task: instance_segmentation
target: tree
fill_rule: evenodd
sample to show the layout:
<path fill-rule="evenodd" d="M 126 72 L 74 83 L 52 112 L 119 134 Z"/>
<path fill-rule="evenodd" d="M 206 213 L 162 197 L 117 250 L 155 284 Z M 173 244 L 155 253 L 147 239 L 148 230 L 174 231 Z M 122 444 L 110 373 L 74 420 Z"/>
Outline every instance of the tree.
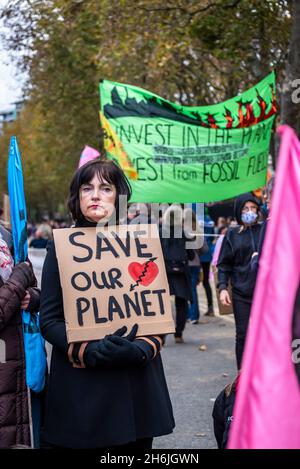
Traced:
<path fill-rule="evenodd" d="M 67 191 L 66 183 L 77 166 L 81 149 L 86 143 L 100 149 L 101 139 L 98 112 L 99 107 L 98 80 L 103 78 L 144 87 L 172 101 L 187 105 L 200 105 L 218 102 L 231 97 L 255 83 L 275 68 L 280 83 L 283 77 L 291 20 L 288 2 L 283 0 L 217 0 L 213 1 L 201 0 L 152 0 L 88 0 L 11 0 L 2 15 L 8 27 L 7 46 L 12 53 L 16 51 L 20 67 L 28 73 L 28 81 L 25 88 L 26 104 L 20 120 L 24 123 L 18 128 L 19 141 L 27 143 L 26 152 L 30 157 L 32 167 L 25 177 L 30 178 L 40 166 L 47 172 L 47 196 L 51 194 L 49 205 L 54 208 L 65 200 Z M 34 207 L 42 207 L 38 194 L 45 194 L 44 173 L 41 177 L 27 185 L 29 197 Z M 1 147 L 5 137 L 0 140 Z"/>
<path fill-rule="evenodd" d="M 48 211 L 53 214 L 57 209 L 61 201 L 66 199 L 67 195 L 67 187 L 65 187 L 65 175 L 57 173 L 56 166 L 56 161 L 52 161 L 48 156 L 39 140 L 39 130 L 42 124 L 42 117 L 38 107 L 28 103 L 24 108 L 19 117 L 14 123 L 6 124 L 3 137 L 0 140 L 0 170 L 2 186 L 7 194 L 7 158 L 10 138 L 13 134 L 17 136 L 22 159 L 22 163 L 24 175 L 27 207 L 30 216 L 40 216 L 44 211 Z"/>
<path fill-rule="evenodd" d="M 300 137 L 300 110 L 299 103 L 300 73 L 300 0 L 293 0 L 291 38 L 286 67 L 286 74 L 282 91 L 281 112 L 281 121 L 283 124 L 287 124 L 294 128 Z M 295 86 L 298 87 L 298 94 L 295 88 Z"/>

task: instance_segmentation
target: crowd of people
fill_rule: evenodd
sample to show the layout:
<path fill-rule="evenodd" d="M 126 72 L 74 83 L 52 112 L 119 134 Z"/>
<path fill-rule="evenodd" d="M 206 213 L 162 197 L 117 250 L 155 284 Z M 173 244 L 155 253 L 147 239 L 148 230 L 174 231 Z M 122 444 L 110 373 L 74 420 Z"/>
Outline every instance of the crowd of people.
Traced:
<path fill-rule="evenodd" d="M 27 227 L 28 243 L 30 248 L 43 249 L 47 248 L 48 241 L 53 239 L 53 229 L 66 228 L 70 225 L 66 221 L 62 220 L 54 220 L 46 216 L 42 218 L 41 223 L 33 223 L 35 222 L 28 223 Z"/>
<path fill-rule="evenodd" d="M 20 445 L 32 446 L 30 409 L 26 387 L 25 359 L 22 343 L 22 324 L 20 310 L 40 311 L 40 323 L 43 336 L 52 347 L 51 365 L 46 382 L 46 400 L 43 404 L 42 433 L 41 444 L 49 448 L 151 449 L 153 438 L 173 432 L 175 422 L 160 353 L 165 338 L 160 335 L 140 337 L 137 323 L 129 332 L 125 326 L 100 340 L 68 344 L 64 316 L 63 290 L 60 278 L 52 229 L 70 226 L 66 221 L 59 222 L 44 218 L 41 223 L 28 225 L 29 248 L 47 250 L 40 291 L 30 260 L 14 265 L 11 233 L 0 224 L 0 338 L 10 352 L 6 363 L 0 363 L 1 378 L 0 383 L 0 447 L 5 448 Z M 174 335 L 176 344 L 184 343 L 183 333 L 187 319 L 194 325 L 198 324 L 200 315 L 214 316 L 217 306 L 213 302 L 211 275 L 214 270 L 217 274 L 218 297 L 224 307 L 232 304 L 236 328 L 236 352 L 237 370 L 240 371 L 251 306 L 267 217 L 266 200 L 248 192 L 235 199 L 234 215 L 213 220 L 209 214 L 209 206 L 205 207 L 204 219 L 198 219 L 192 209 L 178 205 L 169 207 L 157 221 L 147 217 L 144 222 L 158 224 L 170 293 L 174 297 L 176 330 Z M 95 160 L 84 165 L 76 171 L 70 185 L 68 207 L 74 227 L 96 227 L 97 223 L 109 220 L 112 215 L 111 206 L 117 213 L 119 196 L 126 196 L 130 201 L 131 189 L 124 174 L 116 164 L 110 161 Z M 199 311 L 199 282 L 203 283 L 207 304 L 207 311 Z M 215 428 L 222 428 L 223 408 L 214 410 Z M 183 220 L 189 214 L 192 218 L 192 230 L 188 234 L 183 228 Z M 132 209 L 126 222 L 141 221 L 140 213 Z M 199 246 L 189 250 L 186 244 L 198 236 L 203 238 Z M 219 429 L 218 444 L 224 447 L 224 436 Z M 269 183 L 268 201 L 269 205 L 272 187 Z"/>

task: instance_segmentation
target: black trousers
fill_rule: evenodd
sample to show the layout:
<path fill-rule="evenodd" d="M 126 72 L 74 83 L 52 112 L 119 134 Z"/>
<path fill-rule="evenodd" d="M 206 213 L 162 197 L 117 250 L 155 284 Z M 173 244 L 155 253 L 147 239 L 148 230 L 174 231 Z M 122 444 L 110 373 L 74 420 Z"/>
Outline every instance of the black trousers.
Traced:
<path fill-rule="evenodd" d="M 251 307 L 251 303 L 249 303 L 233 298 L 233 309 L 235 321 L 236 331 L 236 343 L 235 347 L 237 367 L 239 371 L 241 367 L 243 353 L 245 344 L 247 331 L 249 322 Z"/>
<path fill-rule="evenodd" d="M 188 302 L 185 298 L 175 297 L 176 318 L 176 326 L 175 337 L 182 337 L 182 333 L 185 327 L 188 311 Z"/>
<path fill-rule="evenodd" d="M 208 307 L 209 307 L 213 305 L 212 294 L 211 285 L 210 287 L 209 278 L 210 266 L 211 262 L 201 262 L 201 267 L 203 271 L 203 287 L 204 287 L 207 299 Z"/>

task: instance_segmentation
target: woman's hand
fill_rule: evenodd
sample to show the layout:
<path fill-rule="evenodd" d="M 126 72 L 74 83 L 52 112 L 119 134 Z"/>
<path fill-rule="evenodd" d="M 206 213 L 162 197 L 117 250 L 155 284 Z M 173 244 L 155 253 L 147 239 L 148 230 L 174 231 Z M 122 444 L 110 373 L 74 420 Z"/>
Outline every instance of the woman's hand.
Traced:
<path fill-rule="evenodd" d="M 18 264 L 13 267 L 13 270 L 11 276 L 9 280 L 13 280 L 13 281 L 18 283 L 26 290 L 30 287 L 35 285 L 36 283 L 36 279 L 31 265 L 29 261 L 25 261 Z"/>
<path fill-rule="evenodd" d="M 142 350 L 133 342 L 135 338 L 138 329 L 138 325 L 136 323 L 128 335 L 124 337 L 115 334 L 107 336 L 104 340 L 100 347 L 100 351 L 104 359 L 107 363 L 118 364 L 139 365 L 143 363 L 146 358 L 146 356 Z"/>
<path fill-rule="evenodd" d="M 127 330 L 126 325 L 111 335 L 107 335 L 104 339 L 97 341 L 90 342 L 87 346 L 84 353 L 84 362 L 89 366 L 95 368 L 110 364 L 139 364 L 143 363 L 145 357 L 144 354 L 135 343 L 133 343 L 139 326 L 135 324 L 129 334 L 125 337 L 124 334 Z"/>
<path fill-rule="evenodd" d="M 220 302 L 225 306 L 230 306 L 231 304 L 230 296 L 227 290 L 223 289 L 220 293 Z"/>
<path fill-rule="evenodd" d="M 30 301 L 30 294 L 28 290 L 26 290 L 26 293 L 21 303 L 21 309 L 25 311 L 26 311 L 29 305 Z"/>

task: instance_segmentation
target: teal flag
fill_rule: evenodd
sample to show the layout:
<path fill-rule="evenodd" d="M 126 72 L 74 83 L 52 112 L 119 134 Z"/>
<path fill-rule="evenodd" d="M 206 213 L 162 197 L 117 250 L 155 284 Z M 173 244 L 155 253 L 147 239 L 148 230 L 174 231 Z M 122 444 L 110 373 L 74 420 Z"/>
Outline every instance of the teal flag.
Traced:
<path fill-rule="evenodd" d="M 11 222 L 13 238 L 15 263 L 23 262 L 26 260 L 28 251 L 27 236 L 27 218 L 25 198 L 24 193 L 23 176 L 21 159 L 16 137 L 12 137 L 10 142 L 8 164 L 8 186 L 10 205 Z"/>
<path fill-rule="evenodd" d="M 15 264 L 26 261 L 28 252 L 27 233 L 27 218 L 21 158 L 16 137 L 12 137 L 10 142 L 8 164 L 8 185 L 10 205 L 10 214 L 13 237 Z M 39 314 L 26 311 L 22 311 L 23 334 L 26 366 L 26 383 L 29 388 L 36 392 L 42 391 L 45 384 L 46 363 L 45 342 L 40 333 L 39 320 Z"/>
<path fill-rule="evenodd" d="M 255 86 L 238 96 L 219 104 L 196 107 L 182 106 L 168 101 L 144 89 L 129 85 L 104 80 L 100 84 L 101 109 L 100 114 L 104 135 L 104 142 L 108 158 L 116 160 L 130 178 L 133 191 L 132 202 L 210 202 L 229 198 L 265 185 L 272 127 L 277 110 L 275 91 L 275 75 L 273 72 Z"/>

